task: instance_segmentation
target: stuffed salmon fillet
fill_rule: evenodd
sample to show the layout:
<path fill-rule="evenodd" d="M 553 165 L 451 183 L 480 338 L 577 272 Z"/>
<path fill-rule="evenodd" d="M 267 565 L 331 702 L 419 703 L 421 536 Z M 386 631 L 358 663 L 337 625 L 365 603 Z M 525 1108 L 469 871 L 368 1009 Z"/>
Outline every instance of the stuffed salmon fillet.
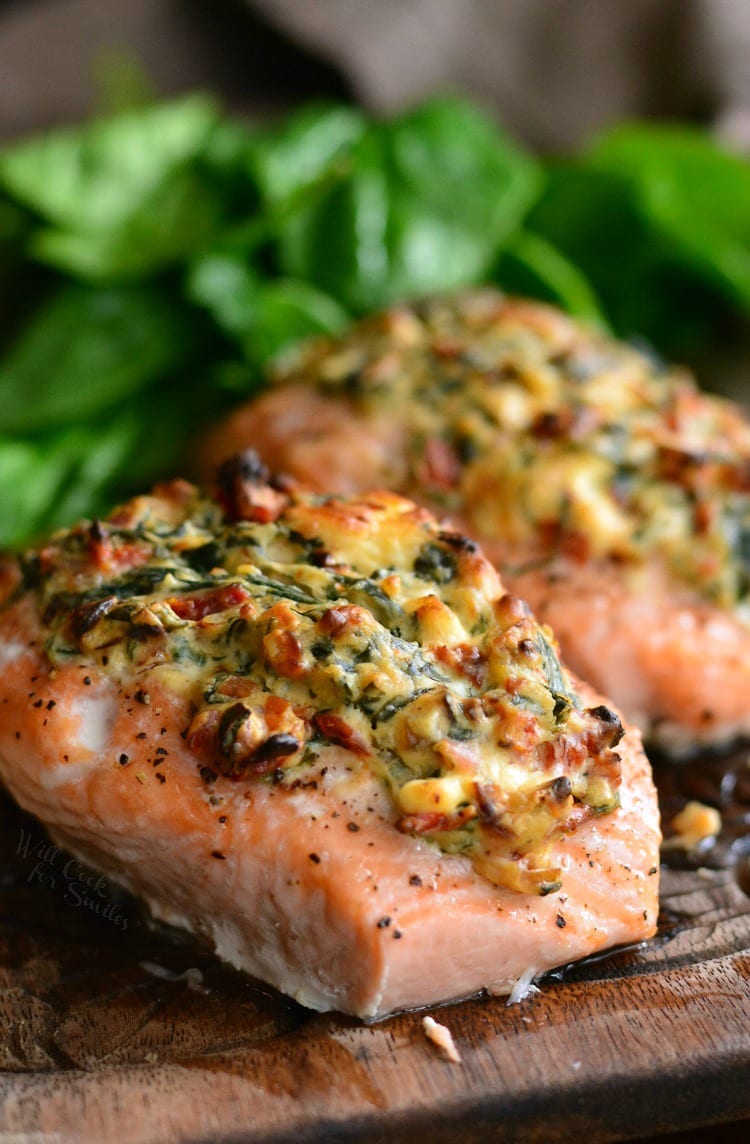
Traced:
<path fill-rule="evenodd" d="M 570 667 L 611 698 L 648 736 L 676 754 L 750 734 L 750 424 L 731 403 L 698 392 L 689 377 L 636 349 L 590 331 L 551 308 L 485 290 L 398 307 L 362 322 L 337 341 L 312 343 L 277 373 L 274 387 L 230 416 L 206 441 L 203 456 L 205 470 L 233 450 L 252 443 L 275 468 L 331 490 L 352 493 L 375 484 L 392 488 L 429 506 L 481 541 L 509 583 L 555 631 Z"/>
<path fill-rule="evenodd" d="M 646 938 L 655 932 L 659 830 L 655 790 L 637 732 L 561 666 L 551 633 L 511 594 L 474 543 L 441 528 L 425 510 L 389 492 L 353 498 L 323 497 L 267 480 L 256 458 L 246 456 L 223 467 L 218 503 L 177 481 L 122 506 L 108 521 L 79 524 L 21 560 L 15 579 L 5 570 L 5 602 L 0 613 L 0 770 L 15 799 L 44 823 L 55 842 L 145 899 L 155 916 L 207 937 L 221 957 L 318 1010 L 337 1010 L 368 1019 L 489 989 L 508 993 L 515 981 L 612 945 Z"/>

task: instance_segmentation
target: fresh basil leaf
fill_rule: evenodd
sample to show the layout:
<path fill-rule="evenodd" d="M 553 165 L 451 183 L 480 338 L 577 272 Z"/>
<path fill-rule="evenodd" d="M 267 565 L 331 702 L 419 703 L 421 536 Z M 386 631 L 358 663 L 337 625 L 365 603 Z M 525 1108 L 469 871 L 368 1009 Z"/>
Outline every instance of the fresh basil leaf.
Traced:
<path fill-rule="evenodd" d="M 352 171 L 303 199 L 282 219 L 278 232 L 278 255 L 282 274 L 307 281 L 342 301 L 345 306 L 359 313 L 377 307 L 389 291 L 398 292 L 395 277 L 390 275 L 391 261 L 388 243 L 389 189 L 383 166 L 383 158 L 378 137 L 370 133 L 357 145 Z"/>
<path fill-rule="evenodd" d="M 587 162 L 596 169 L 625 177 L 632 185 L 638 207 L 650 226 L 674 246 L 675 260 L 682 258 L 746 309 L 750 307 L 750 162 L 724 149 L 705 132 L 689 127 L 631 124 L 616 128 L 598 141 L 587 154 Z"/>
<path fill-rule="evenodd" d="M 0 199 L 0 248 L 20 238 L 25 228 L 25 214 L 11 202 Z"/>
<path fill-rule="evenodd" d="M 190 269 L 186 283 L 187 296 L 197 304 L 206 308 L 222 330 L 242 345 L 248 328 L 256 320 L 253 312 L 259 284 L 259 277 L 242 258 L 229 254 L 213 254 L 197 261 Z"/>
<path fill-rule="evenodd" d="M 727 305 L 714 286 L 676 254 L 674 243 L 660 228 L 654 228 L 641 209 L 631 181 L 623 175 L 588 165 L 584 159 L 551 165 L 542 195 L 529 214 L 528 227 L 552 243 L 585 275 L 595 288 L 614 330 L 622 337 L 645 337 L 665 354 L 682 356 L 694 352 L 711 334 Z"/>
<path fill-rule="evenodd" d="M 113 504 L 112 486 L 114 480 L 127 464 L 134 451 L 140 430 L 138 419 L 130 414 L 111 421 L 49 433 L 35 440 L 0 438 L 0 502 L 3 508 L 0 518 L 0 547 L 15 547 L 30 542 L 36 534 L 69 524 L 83 516 L 91 517 L 106 512 Z"/>
<path fill-rule="evenodd" d="M 115 414 L 42 435 L 34 439 L 0 438 L 0 547 L 19 546 L 32 540 L 37 533 L 68 525 L 80 518 L 106 514 L 114 504 L 140 491 L 159 476 L 179 470 L 197 426 L 223 410 L 215 395 L 197 385 L 185 385 L 185 378 L 178 378 L 149 396 L 147 417 L 141 399 L 132 399 L 119 407 Z"/>
<path fill-rule="evenodd" d="M 26 218 L 23 212 L 13 204 L 0 198 L 0 313 L 2 317 L 0 324 L 0 348 L 5 343 L 14 321 L 13 304 L 18 298 L 18 279 L 23 273 L 24 250 L 22 241 L 26 225 Z"/>
<path fill-rule="evenodd" d="M 314 105 L 306 107 L 287 118 L 283 125 L 256 138 L 249 151 L 249 167 L 266 203 L 276 207 L 286 203 L 322 178 L 327 172 L 350 153 L 352 147 L 365 133 L 368 124 L 365 116 L 353 107 L 343 106 Z"/>
<path fill-rule="evenodd" d="M 74 233 L 106 235 L 108 231 L 120 227 L 150 201 L 167 178 L 203 153 L 220 117 L 213 100 L 203 95 L 192 95 L 185 98 L 96 121 L 81 128 L 61 130 L 7 147 L 0 155 L 0 184 L 11 196 L 55 226 Z"/>
<path fill-rule="evenodd" d="M 745 241 L 750 241 L 750 163 L 746 158 L 728 150 L 706 131 L 685 125 L 628 123 L 617 127 L 598 138 L 585 152 L 585 163 L 599 170 L 607 170 L 628 178 L 657 206 L 660 199 L 667 205 L 674 199 L 691 203 L 697 217 L 708 217 L 721 222 L 725 229 Z"/>
<path fill-rule="evenodd" d="M 37 431 L 91 417 L 175 370 L 195 349 L 194 322 L 162 291 L 154 287 L 93 290 L 77 286 L 62 287 L 33 317 L 0 364 L 0 433 Z"/>
<path fill-rule="evenodd" d="M 542 193 L 530 212 L 527 224 L 531 230 L 556 246 L 592 280 L 610 295 L 617 291 L 618 283 L 629 282 L 641 276 L 642 269 L 662 257 L 654 248 L 648 229 L 637 209 L 631 188 L 621 176 L 589 168 L 581 162 L 570 161 L 553 165 L 550 169 Z"/>
<path fill-rule="evenodd" d="M 315 335 L 340 333 L 346 326 L 350 317 L 335 300 L 303 281 L 289 279 L 263 280 L 243 261 L 236 257 L 216 255 L 206 257 L 193 267 L 188 283 L 188 293 L 192 300 L 206 307 L 220 326 L 240 347 L 246 359 L 254 365 L 261 365 L 302 339 Z"/>
<path fill-rule="evenodd" d="M 392 121 L 374 126 L 355 144 L 344 169 L 298 201 L 279 223 L 279 257 L 283 273 L 310 281 L 354 311 L 362 312 L 403 297 L 452 288 L 484 277 L 496 259 L 499 248 L 514 233 L 537 194 L 541 178 L 537 165 L 506 139 L 492 121 L 470 103 L 442 97 Z"/>
<path fill-rule="evenodd" d="M 146 202 L 117 228 L 98 233 L 41 228 L 29 239 L 28 250 L 34 258 L 75 277 L 97 283 L 141 278 L 166 267 L 184 261 L 207 246 L 218 230 L 223 215 L 223 204 L 215 189 L 201 171 L 183 169 L 170 173 Z"/>
<path fill-rule="evenodd" d="M 340 334 L 351 321 L 345 310 L 330 296 L 302 281 L 290 279 L 279 279 L 264 286 L 259 295 L 258 317 L 254 330 L 249 332 L 248 356 L 262 364 L 268 363 L 304 339 L 318 336 Z"/>
<path fill-rule="evenodd" d="M 11 547 L 24 543 L 39 529 L 58 491 L 70 470 L 71 465 L 68 447 L 60 444 L 59 439 L 55 437 L 37 442 L 0 438 L 0 547 Z"/>
<path fill-rule="evenodd" d="M 496 123 L 474 104 L 459 99 L 443 97 L 431 101 L 382 128 L 388 162 L 412 202 L 423 201 L 428 212 L 442 219 L 459 218 L 462 228 L 475 235 L 483 231 L 490 243 L 502 241 L 514 232 L 540 188 L 542 176 L 538 164 L 506 137 Z"/>
<path fill-rule="evenodd" d="M 113 474 L 124 461 L 134 438 L 135 425 L 118 423 L 85 428 L 77 427 L 44 435 L 36 440 L 0 438 L 0 502 L 3 508 L 0 518 L 0 546 L 11 547 L 29 542 L 36 533 L 69 523 L 82 515 L 92 515 L 109 505 L 103 494 Z"/>
<path fill-rule="evenodd" d="M 27 225 L 27 218 L 24 212 L 11 203 L 0 198 L 0 312 L 2 316 L 0 323 L 0 345 L 5 339 L 7 329 L 12 326 L 13 319 L 8 304 L 9 297 L 15 296 L 14 281 L 22 271 L 21 267 L 24 260 L 23 242 Z"/>
<path fill-rule="evenodd" d="M 198 96 L 111 117 L 74 131 L 63 131 L 14 146 L 0 154 L 0 186 L 44 220 L 29 236 L 28 249 L 32 257 L 74 276 L 100 282 L 142 276 L 190 257 L 207 245 L 219 227 L 225 208 L 225 189 L 214 168 L 218 157 L 212 149 L 213 136 L 219 132 L 218 112 L 210 100 Z"/>
<path fill-rule="evenodd" d="M 110 501 L 119 501 L 148 487 L 155 480 L 165 476 L 188 475 L 194 470 L 194 446 L 208 424 L 220 417 L 228 410 L 230 403 L 228 396 L 205 384 L 205 370 L 201 365 L 188 365 L 148 392 L 147 416 L 144 416 L 143 400 L 139 397 L 132 398 L 117 409 L 116 420 L 135 426 L 132 448 L 108 490 Z"/>
<path fill-rule="evenodd" d="M 502 254 L 496 274 L 497 281 L 508 292 L 537 297 L 561 306 L 569 313 L 603 329 L 607 329 L 608 324 L 593 286 L 579 268 L 548 240 L 528 230 L 523 230 L 511 239 Z"/>
<path fill-rule="evenodd" d="M 113 482 L 126 466 L 129 459 L 134 453 L 139 431 L 139 421 L 131 415 L 96 425 L 72 428 L 61 438 L 60 445 L 68 451 L 70 465 L 64 482 L 54 498 L 43 522 L 46 530 L 66 526 L 82 517 L 90 518 L 106 513 L 112 506 L 113 498 L 111 491 Z"/>

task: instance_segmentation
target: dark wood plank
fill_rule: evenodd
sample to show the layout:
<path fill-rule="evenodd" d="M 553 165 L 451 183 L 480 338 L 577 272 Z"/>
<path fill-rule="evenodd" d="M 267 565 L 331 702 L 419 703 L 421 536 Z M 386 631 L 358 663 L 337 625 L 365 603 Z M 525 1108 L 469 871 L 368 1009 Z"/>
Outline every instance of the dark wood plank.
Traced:
<path fill-rule="evenodd" d="M 139 1141 L 251 1139 L 269 1141 L 276 1138 L 365 1140 L 382 1136 L 401 1141 L 427 1129 L 434 1141 L 453 1139 L 460 1125 L 464 1142 L 485 1139 L 567 1141 L 581 1137 L 603 1141 L 750 1114 L 750 981 L 750 957 L 741 953 L 701 966 L 621 980 L 554 985 L 523 1005 L 510 1008 L 495 999 L 462 1003 L 445 1014 L 464 1058 L 460 1066 L 443 1061 L 423 1037 L 419 1015 L 405 1015 L 371 1028 L 332 1017 L 312 1018 L 292 1034 L 176 1063 L 162 1063 L 157 1052 L 149 1064 L 82 1070 L 25 1073 L 5 1083 L 5 1131 L 75 1133 L 84 1122 L 88 1138 Z"/>

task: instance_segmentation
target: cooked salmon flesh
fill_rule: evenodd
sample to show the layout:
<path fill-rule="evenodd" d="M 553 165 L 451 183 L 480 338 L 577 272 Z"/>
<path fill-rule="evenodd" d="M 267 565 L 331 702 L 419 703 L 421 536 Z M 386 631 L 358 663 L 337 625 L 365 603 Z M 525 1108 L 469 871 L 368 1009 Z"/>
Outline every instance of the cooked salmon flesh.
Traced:
<path fill-rule="evenodd" d="M 208 938 L 221 958 L 317 1010 L 336 1010 L 368 1019 L 490 990 L 508 993 L 518 979 L 654 932 L 657 910 L 659 825 L 655 791 L 637 731 L 561 665 L 553 636 L 504 585 L 475 543 L 435 522 L 427 511 L 390 492 L 343 497 L 318 496 L 268 478 L 256 458 L 245 456 L 224 467 L 217 501 L 179 480 L 126 504 L 105 521 L 83 522 L 22 557 L 0 614 L 0 774 L 18 803 L 45 824 L 54 842 L 144 899 L 156 917 Z"/>

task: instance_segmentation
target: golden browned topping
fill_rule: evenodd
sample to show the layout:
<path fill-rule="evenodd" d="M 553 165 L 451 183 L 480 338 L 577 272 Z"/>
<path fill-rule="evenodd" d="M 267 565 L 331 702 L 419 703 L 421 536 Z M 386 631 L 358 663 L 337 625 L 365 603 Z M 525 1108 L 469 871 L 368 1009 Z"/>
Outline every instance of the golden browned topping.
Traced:
<path fill-rule="evenodd" d="M 460 514 L 477 536 L 506 544 L 513 558 L 535 561 L 560 552 L 575 561 L 603 557 L 631 563 L 656 555 L 675 573 L 721 606 L 747 606 L 750 589 L 750 428 L 737 409 L 721 399 L 700 394 L 684 372 L 668 368 L 645 352 L 587 330 L 553 310 L 485 290 L 399 307 L 363 321 L 337 342 L 316 342 L 303 349 L 278 380 L 309 384 L 374 418 L 404 428 L 405 466 L 395 456 L 378 479 L 390 486 Z"/>
<path fill-rule="evenodd" d="M 206 783 L 269 782 L 292 788 L 314 773 L 324 744 L 342 747 L 353 770 L 368 769 L 388 788 L 398 830 L 428 838 L 447 852 L 466 854 L 489 881 L 527 891 L 547 892 L 559 886 L 559 870 L 548 861 L 550 841 L 588 818 L 617 807 L 619 719 L 605 707 L 583 709 L 558 659 L 550 631 L 538 625 L 521 601 L 503 592 L 497 573 L 470 540 L 441 528 L 426 511 L 395 495 L 375 492 L 354 500 L 317 496 L 271 483 L 253 455 L 231 461 L 220 474 L 220 504 L 203 497 L 191 486 L 177 481 L 122 507 L 106 522 L 82 523 L 25 558 L 25 583 L 38 596 L 52 664 L 94 665 L 145 703 L 152 685 L 176 691 L 188 701 L 192 715 L 184 734 Z"/>

